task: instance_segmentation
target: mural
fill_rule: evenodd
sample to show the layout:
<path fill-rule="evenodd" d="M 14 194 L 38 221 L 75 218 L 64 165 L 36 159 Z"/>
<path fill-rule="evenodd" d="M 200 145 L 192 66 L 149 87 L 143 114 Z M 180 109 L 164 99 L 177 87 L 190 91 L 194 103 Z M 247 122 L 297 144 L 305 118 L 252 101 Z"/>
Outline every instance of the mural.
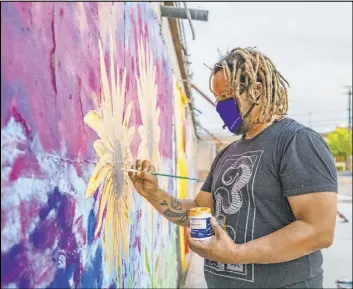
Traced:
<path fill-rule="evenodd" d="M 136 77 L 137 83 L 138 98 L 142 121 L 142 125 L 140 125 L 138 129 L 141 140 L 138 151 L 138 159 L 143 160 L 145 159 L 150 161 L 156 168 L 158 172 L 160 157 L 159 150 L 160 130 L 159 123 L 160 109 L 156 107 L 157 103 L 156 69 L 153 60 L 153 55 L 149 48 L 148 43 L 145 46 L 142 40 L 138 44 L 138 72 L 140 76 Z M 148 230 L 148 241 L 150 241 L 152 232 L 152 215 L 153 207 L 143 198 L 142 208 L 142 212 L 147 214 L 147 218 L 143 215 L 142 218 L 143 221 L 148 220 L 146 225 L 144 221 L 142 225 L 143 227 L 147 226 Z"/>
<path fill-rule="evenodd" d="M 159 23 L 149 3 L 93 3 L 51 3 L 9 2 L 1 4 L 1 237 L 1 263 L 1 288 L 29 287 L 53 288 L 138 288 L 156 287 L 175 288 L 177 280 L 176 226 L 168 222 L 146 205 L 138 194 L 133 191 L 126 175 L 121 169 L 139 156 L 148 157 L 162 172 L 176 174 L 173 132 L 173 81 L 171 64 L 160 31 Z M 176 182 L 172 179 L 159 179 L 163 187 L 175 196 Z M 148 224 L 142 218 L 146 213 L 149 218 Z"/>
<path fill-rule="evenodd" d="M 113 38 L 110 30 L 110 76 L 111 88 L 109 84 L 104 58 L 102 45 L 99 40 L 100 64 L 102 91 L 102 102 L 99 111 L 89 111 L 85 116 L 84 120 L 91 128 L 95 130 L 100 139 L 95 141 L 93 145 L 96 152 L 99 157 L 99 161 L 94 169 L 88 182 L 86 196 L 87 198 L 91 197 L 103 181 L 98 218 L 98 223 L 95 230 L 95 235 L 100 231 L 102 223 L 103 212 L 107 205 L 104 235 L 104 249 L 106 253 L 106 257 L 110 262 L 110 270 L 112 269 L 113 261 L 115 260 L 118 275 L 120 274 L 121 258 L 120 253 L 122 244 L 125 256 L 128 256 L 128 236 L 129 209 L 133 209 L 132 202 L 131 186 L 127 174 L 121 169 L 130 167 L 133 160 L 130 148 L 131 141 L 136 129 L 128 127 L 132 108 L 132 103 L 128 103 L 125 114 L 123 118 L 123 111 L 125 99 L 126 70 L 123 71 L 121 88 L 118 84 L 120 80 L 119 72 L 115 79 L 115 64 Z"/>
<path fill-rule="evenodd" d="M 188 174 L 186 158 L 185 151 L 185 131 L 184 127 L 186 115 L 186 106 L 189 101 L 182 91 L 177 81 L 175 81 L 174 95 L 175 99 L 175 112 L 176 134 L 176 146 L 177 168 L 177 175 L 187 176 Z M 187 253 L 188 248 L 186 235 L 186 231 L 184 227 L 179 227 L 180 257 L 181 267 L 184 272 L 187 268 L 188 264 L 185 256 Z M 185 199 L 187 198 L 187 193 L 188 181 L 183 179 L 177 179 L 177 184 L 178 198 Z"/>

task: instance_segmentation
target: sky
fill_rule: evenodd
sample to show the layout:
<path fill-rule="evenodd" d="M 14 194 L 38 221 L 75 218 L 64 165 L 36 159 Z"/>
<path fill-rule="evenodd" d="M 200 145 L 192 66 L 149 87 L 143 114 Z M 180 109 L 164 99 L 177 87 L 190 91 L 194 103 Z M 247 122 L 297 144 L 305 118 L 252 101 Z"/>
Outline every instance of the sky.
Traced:
<path fill-rule="evenodd" d="M 210 70 L 203 63 L 211 67 L 219 60 L 220 54 L 235 47 L 242 47 L 255 46 L 272 60 L 276 67 L 290 83 L 289 94 L 289 108 L 288 115 L 303 124 L 321 133 L 334 130 L 337 125 L 348 125 L 348 104 L 347 85 L 352 86 L 352 2 L 286 2 L 188 2 L 188 8 L 195 8 L 209 10 L 208 22 L 193 21 L 196 39 L 192 41 L 192 34 L 188 21 L 183 19 L 185 29 L 191 70 L 193 74 L 192 81 L 209 96 L 214 97 L 209 90 L 208 82 Z M 194 106 L 203 113 L 197 115 L 197 120 L 206 128 L 217 136 L 230 136 L 229 132 L 222 129 L 223 123 L 215 109 L 193 89 Z M 200 135 L 205 133 L 200 130 Z"/>

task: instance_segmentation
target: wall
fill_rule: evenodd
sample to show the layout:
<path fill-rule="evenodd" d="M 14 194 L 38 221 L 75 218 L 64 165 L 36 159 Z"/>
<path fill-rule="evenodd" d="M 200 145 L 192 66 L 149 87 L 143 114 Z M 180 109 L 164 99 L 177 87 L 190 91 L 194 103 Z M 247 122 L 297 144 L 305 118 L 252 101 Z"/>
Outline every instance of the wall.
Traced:
<path fill-rule="evenodd" d="M 175 174 L 175 161 L 173 136 L 173 72 L 178 71 L 169 60 L 170 53 L 161 34 L 160 20 L 149 3 L 1 3 L 1 208 L 1 264 L 1 287 L 96 287 L 176 287 L 177 278 L 176 227 L 161 217 L 133 190 L 126 174 L 121 171 L 122 166 L 129 166 L 136 157 L 148 158 L 163 172 Z M 172 179 L 160 178 L 161 185 L 175 196 L 176 183 Z"/>
<path fill-rule="evenodd" d="M 175 82 L 175 88 L 174 92 L 175 102 L 175 118 L 176 140 L 176 169 L 177 175 L 182 176 L 189 176 L 185 151 L 185 132 L 184 128 L 186 115 L 186 107 L 188 100 L 182 91 L 180 86 L 179 86 L 178 82 Z M 188 264 L 185 256 L 188 252 L 188 247 L 186 243 L 186 231 L 184 227 L 180 226 L 179 229 L 180 255 L 181 266 L 181 270 L 186 271 Z M 178 179 L 176 182 L 177 194 L 178 198 L 183 199 L 187 199 L 188 187 L 188 181 L 184 179 Z"/>
<path fill-rule="evenodd" d="M 217 154 L 216 149 L 216 144 L 212 142 L 206 141 L 201 141 L 198 143 L 197 150 L 197 160 L 198 174 L 200 179 L 205 180 L 207 177 L 209 172 L 212 165 L 212 163 Z"/>

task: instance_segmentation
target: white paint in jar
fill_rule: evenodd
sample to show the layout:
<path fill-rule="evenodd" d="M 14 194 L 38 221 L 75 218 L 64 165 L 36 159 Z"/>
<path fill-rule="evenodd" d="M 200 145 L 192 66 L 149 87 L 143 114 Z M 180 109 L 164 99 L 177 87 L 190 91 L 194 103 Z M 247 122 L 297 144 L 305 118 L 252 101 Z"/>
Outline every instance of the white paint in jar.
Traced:
<path fill-rule="evenodd" d="M 195 240 L 201 240 L 199 241 L 209 240 L 213 235 L 213 231 L 211 225 L 211 219 L 212 215 L 211 213 L 211 209 L 206 207 L 198 207 L 196 208 L 190 209 L 189 217 L 190 219 L 191 237 Z"/>

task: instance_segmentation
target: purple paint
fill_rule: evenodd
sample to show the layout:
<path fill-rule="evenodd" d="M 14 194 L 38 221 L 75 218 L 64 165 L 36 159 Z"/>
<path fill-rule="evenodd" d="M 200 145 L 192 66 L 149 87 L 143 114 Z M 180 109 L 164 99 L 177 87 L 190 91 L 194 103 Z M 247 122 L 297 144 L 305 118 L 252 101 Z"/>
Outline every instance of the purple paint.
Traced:
<path fill-rule="evenodd" d="M 139 254 L 141 255 L 141 238 L 137 236 L 136 235 L 133 245 L 133 247 L 137 247 L 138 249 Z"/>
<path fill-rule="evenodd" d="M 16 122 L 21 123 L 21 124 L 24 129 L 25 134 L 27 138 L 31 141 L 32 141 L 32 135 L 31 130 L 28 124 L 24 118 L 21 115 L 17 109 L 15 104 L 13 103 L 12 111 L 12 115 L 14 118 Z"/>
<path fill-rule="evenodd" d="M 30 177 L 34 175 L 36 175 L 39 177 L 43 174 L 40 172 L 40 168 L 36 158 L 31 151 L 27 151 L 26 154 L 19 156 L 14 163 L 10 174 L 9 177 L 10 182 L 13 182 L 17 180 L 20 176 L 25 177 Z"/>
<path fill-rule="evenodd" d="M 31 235 L 30 238 L 33 244 L 36 249 L 44 251 L 46 248 L 50 248 L 53 247 L 56 237 L 58 234 L 58 229 L 55 220 L 45 220 L 39 224 Z"/>

